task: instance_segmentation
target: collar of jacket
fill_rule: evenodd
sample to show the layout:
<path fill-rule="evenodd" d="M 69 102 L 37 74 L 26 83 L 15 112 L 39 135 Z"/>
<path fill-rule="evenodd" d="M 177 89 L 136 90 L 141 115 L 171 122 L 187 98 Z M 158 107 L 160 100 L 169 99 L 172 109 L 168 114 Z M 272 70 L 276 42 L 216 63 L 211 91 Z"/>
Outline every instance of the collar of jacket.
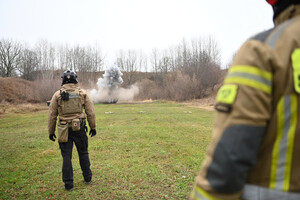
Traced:
<path fill-rule="evenodd" d="M 300 15 L 300 6 L 299 4 L 297 5 L 292 5 L 290 6 L 277 16 L 274 20 L 274 22 L 275 26 L 276 26 L 287 20 Z"/>
<path fill-rule="evenodd" d="M 67 89 L 71 88 L 75 88 L 78 87 L 78 84 L 68 83 L 69 84 L 65 84 L 61 87 Z"/>

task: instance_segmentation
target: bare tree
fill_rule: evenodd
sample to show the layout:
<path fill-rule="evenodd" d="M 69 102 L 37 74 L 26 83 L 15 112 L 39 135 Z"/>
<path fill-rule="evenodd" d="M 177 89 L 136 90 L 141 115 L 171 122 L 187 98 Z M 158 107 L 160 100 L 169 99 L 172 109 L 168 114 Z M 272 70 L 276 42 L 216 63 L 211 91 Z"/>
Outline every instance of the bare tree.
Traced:
<path fill-rule="evenodd" d="M 92 62 L 91 67 L 92 67 L 91 71 L 93 72 L 97 72 L 103 70 L 104 55 L 103 57 L 101 49 L 97 44 L 95 46 L 91 48 L 91 58 Z"/>
<path fill-rule="evenodd" d="M 152 71 L 156 73 L 159 71 L 159 53 L 157 49 L 155 47 L 153 50 L 152 48 L 151 61 L 152 67 Z"/>
<path fill-rule="evenodd" d="M 83 61 L 84 63 L 84 57 L 85 57 L 84 53 L 84 49 L 78 45 L 77 45 L 69 51 L 69 61 L 71 69 L 75 71 L 79 71 L 80 72 L 85 71 L 83 66 L 82 65 Z"/>
<path fill-rule="evenodd" d="M 41 40 L 37 42 L 35 48 L 35 52 L 37 53 L 38 61 L 38 69 L 40 72 L 42 76 L 41 78 L 44 79 L 53 79 L 53 72 L 55 68 L 55 49 L 47 40 L 43 39 L 42 39 Z"/>
<path fill-rule="evenodd" d="M 69 68 L 79 72 L 96 72 L 102 70 L 104 58 L 102 56 L 100 48 L 97 46 L 93 47 L 89 46 L 83 47 L 78 45 L 68 51 L 67 56 L 68 64 Z"/>
<path fill-rule="evenodd" d="M 116 55 L 117 59 L 116 57 L 116 62 L 117 66 L 122 70 L 120 71 L 126 71 L 126 67 L 125 60 L 126 59 L 125 56 L 125 52 L 122 50 L 120 50 L 118 54 Z"/>
<path fill-rule="evenodd" d="M 19 42 L 15 42 L 11 40 L 7 40 L 3 39 L 0 42 L 0 75 L 4 77 L 10 77 L 14 75 L 15 73 L 15 71 L 18 67 L 21 61 L 21 56 L 22 46 Z"/>
<path fill-rule="evenodd" d="M 170 71 L 174 71 L 178 68 L 176 54 L 177 56 L 177 52 L 176 48 L 172 47 L 174 48 L 169 48 L 169 53 L 170 65 L 169 69 L 170 67 Z"/>
<path fill-rule="evenodd" d="M 57 50 L 57 55 L 56 60 L 58 69 L 63 70 L 67 69 L 68 68 L 69 68 L 68 56 L 69 48 L 67 44 L 65 45 L 60 45 Z"/>
<path fill-rule="evenodd" d="M 27 49 L 22 50 L 21 55 L 21 61 L 18 67 L 19 72 L 20 72 L 22 77 L 27 80 L 33 80 L 34 78 L 33 72 L 36 71 L 36 70 L 38 66 L 38 58 L 36 52 L 30 50 L 26 48 Z"/>
<path fill-rule="evenodd" d="M 171 61 L 170 57 L 165 54 L 164 54 L 160 60 L 159 65 L 159 69 L 161 73 L 168 73 L 170 71 L 171 65 Z"/>
<path fill-rule="evenodd" d="M 216 40 L 215 40 L 213 36 L 209 35 L 206 39 L 206 47 L 208 55 L 213 61 L 215 63 L 218 65 L 222 64 L 221 63 L 221 60 L 220 49 L 219 45 Z"/>
<path fill-rule="evenodd" d="M 127 53 L 126 64 L 126 71 L 129 72 L 136 72 L 138 70 L 137 61 L 137 53 L 135 51 L 131 50 L 130 49 Z"/>
<path fill-rule="evenodd" d="M 148 63 L 147 57 L 141 50 L 138 55 L 138 71 L 140 71 L 140 72 L 144 70 L 146 73 L 148 69 L 148 66 L 147 61 Z"/>
<path fill-rule="evenodd" d="M 127 87 L 133 84 L 137 80 L 136 73 L 138 69 L 138 61 L 137 54 L 136 52 L 132 50 L 129 50 L 125 53 L 122 49 L 117 56 L 117 57 L 116 61 L 121 70 L 125 72 L 123 76 L 124 83 L 122 84 L 126 87 Z"/>

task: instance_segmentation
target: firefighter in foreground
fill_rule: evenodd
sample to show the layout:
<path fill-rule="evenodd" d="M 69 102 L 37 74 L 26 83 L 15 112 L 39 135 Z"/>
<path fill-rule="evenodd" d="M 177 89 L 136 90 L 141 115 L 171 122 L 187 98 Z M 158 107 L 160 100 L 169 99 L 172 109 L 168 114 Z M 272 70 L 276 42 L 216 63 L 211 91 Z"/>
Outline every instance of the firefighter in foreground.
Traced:
<path fill-rule="evenodd" d="M 63 73 L 62 78 L 62 88 L 54 94 L 51 100 L 48 118 L 48 124 L 49 140 L 55 141 L 56 137 L 55 132 L 57 117 L 59 114 L 59 121 L 57 126 L 58 136 L 57 137 L 63 158 L 62 177 L 66 190 L 70 190 L 73 189 L 73 178 L 72 157 L 73 141 L 75 144 L 79 155 L 79 159 L 85 183 L 91 183 L 92 173 L 90 167 L 90 163 L 88 151 L 88 139 L 86 133 L 87 129 L 86 124 L 86 117 L 90 128 L 90 133 L 91 137 L 96 136 L 96 129 L 94 107 L 93 103 L 90 99 L 86 92 L 78 87 L 77 76 L 75 72 L 68 70 Z M 85 114 L 83 111 L 84 108 Z"/>
<path fill-rule="evenodd" d="M 207 155 L 200 172 L 196 178 L 195 186 L 192 192 L 192 199 L 211 200 L 223 199 L 227 200 L 242 199 L 260 200 L 265 199 L 300 200 L 300 144 L 300 117 L 300 0 L 266 0 L 274 9 L 274 28 L 259 34 L 250 39 L 243 44 L 235 57 L 222 86 L 218 93 L 215 107 L 217 111 L 213 133 L 213 140 L 208 150 Z"/>

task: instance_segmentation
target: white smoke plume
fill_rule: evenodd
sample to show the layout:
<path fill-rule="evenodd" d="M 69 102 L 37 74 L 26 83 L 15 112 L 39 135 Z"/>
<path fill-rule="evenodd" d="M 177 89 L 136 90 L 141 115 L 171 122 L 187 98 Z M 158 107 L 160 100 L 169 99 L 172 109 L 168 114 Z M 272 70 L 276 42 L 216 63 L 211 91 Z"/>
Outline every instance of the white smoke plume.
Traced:
<path fill-rule="evenodd" d="M 116 103 L 118 100 L 123 101 L 128 101 L 133 100 L 134 96 L 139 93 L 138 92 L 138 87 L 134 85 L 127 89 L 123 88 L 118 88 L 118 84 L 119 85 L 123 83 L 122 75 L 123 75 L 118 66 L 117 65 L 113 65 L 106 69 L 104 75 L 103 73 L 103 78 L 99 78 L 97 82 L 98 89 L 94 89 L 90 91 L 90 95 L 93 102 L 96 103 Z"/>

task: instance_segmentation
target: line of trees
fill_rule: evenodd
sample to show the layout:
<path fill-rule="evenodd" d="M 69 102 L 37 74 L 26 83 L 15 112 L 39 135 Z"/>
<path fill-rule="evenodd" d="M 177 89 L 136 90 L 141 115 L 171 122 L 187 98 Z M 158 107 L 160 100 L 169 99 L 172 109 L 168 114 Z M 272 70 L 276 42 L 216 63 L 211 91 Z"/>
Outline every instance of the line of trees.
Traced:
<path fill-rule="evenodd" d="M 26 44 L 22 44 L 19 42 L 7 39 L 2 39 L 0 42 L 0 77 L 21 77 L 27 80 L 34 80 L 35 72 L 40 72 L 43 79 L 49 79 L 53 78 L 53 73 L 50 71 L 72 69 L 78 72 L 95 72 L 103 70 L 103 62 L 104 58 L 100 49 L 97 45 L 93 46 L 84 46 L 84 47 L 77 45 L 73 47 L 69 47 L 68 45 L 54 45 L 46 40 L 39 40 L 33 48 L 29 48 Z"/>
<path fill-rule="evenodd" d="M 213 90 L 215 86 L 221 81 L 222 75 L 222 70 L 220 69 L 221 59 L 219 45 L 213 37 L 209 36 L 192 40 L 188 42 L 184 39 L 180 44 L 163 50 L 153 49 L 149 56 L 141 51 L 127 50 L 128 51 L 121 50 L 116 54 L 115 63 L 119 66 L 123 73 L 123 87 L 129 87 L 137 82 L 140 89 L 139 99 L 158 99 L 185 100 L 204 97 L 208 89 Z M 0 77 L 20 77 L 30 81 L 38 80 L 53 80 L 55 75 L 54 71 L 70 69 L 74 70 L 86 78 L 80 80 L 90 82 L 98 79 L 93 76 L 99 76 L 104 69 L 104 61 L 105 59 L 99 46 L 83 46 L 77 45 L 73 46 L 52 44 L 46 40 L 39 40 L 34 47 L 30 48 L 25 44 L 16 41 L 5 39 L 0 40 Z"/>
<path fill-rule="evenodd" d="M 211 37 L 204 37 L 188 42 L 184 39 L 181 44 L 163 51 L 162 53 L 155 49 L 152 52 L 150 61 L 154 72 L 152 77 L 148 80 L 141 81 L 142 85 L 140 95 L 143 98 L 150 98 L 164 99 L 168 99 L 180 101 L 202 98 L 206 96 L 208 90 L 214 90 L 214 87 L 221 81 L 224 74 L 220 68 L 221 61 L 220 50 L 217 42 Z"/>

